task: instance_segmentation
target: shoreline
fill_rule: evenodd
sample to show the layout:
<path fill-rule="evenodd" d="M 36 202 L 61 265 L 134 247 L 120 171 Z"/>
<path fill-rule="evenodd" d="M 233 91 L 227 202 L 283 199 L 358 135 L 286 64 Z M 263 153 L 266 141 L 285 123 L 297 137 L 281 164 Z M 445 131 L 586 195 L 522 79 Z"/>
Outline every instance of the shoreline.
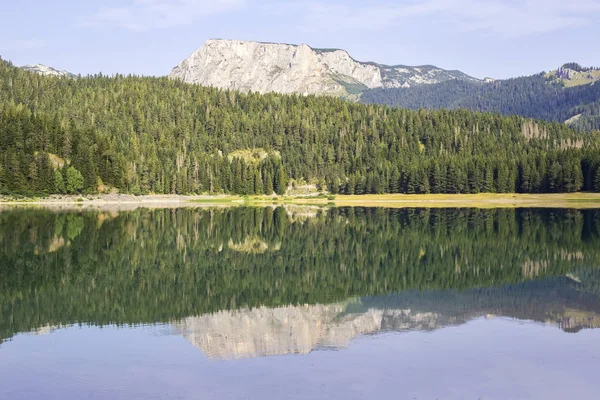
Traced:
<path fill-rule="evenodd" d="M 152 208 L 199 207 L 206 206 L 235 206 L 249 205 L 261 206 L 280 205 L 360 207 L 407 208 L 578 208 L 600 208 L 600 193 L 534 194 L 487 194 L 423 194 L 419 195 L 401 194 L 366 195 L 338 195 L 331 197 L 317 196 L 311 197 L 258 196 L 208 195 L 144 195 L 140 196 L 115 194 L 86 196 L 50 196 L 46 198 L 37 198 L 17 199 L 6 197 L 0 197 L 0 208 L 35 206 L 43 208 L 117 208 L 123 209 Z"/>

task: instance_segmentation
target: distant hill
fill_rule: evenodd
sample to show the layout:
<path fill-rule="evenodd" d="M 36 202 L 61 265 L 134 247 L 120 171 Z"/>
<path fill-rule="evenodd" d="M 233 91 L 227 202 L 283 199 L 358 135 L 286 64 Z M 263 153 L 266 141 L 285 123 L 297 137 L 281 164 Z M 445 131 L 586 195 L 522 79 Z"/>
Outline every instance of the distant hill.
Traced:
<path fill-rule="evenodd" d="M 600 69 L 583 67 L 576 63 L 569 63 L 545 75 L 547 79 L 564 83 L 565 87 L 571 87 L 590 84 L 600 81 Z"/>
<path fill-rule="evenodd" d="M 367 90 L 361 94 L 360 101 L 364 103 L 375 103 L 412 109 L 436 109 L 443 108 L 450 109 L 463 108 L 475 111 L 497 112 L 507 115 L 519 115 L 527 117 L 544 119 L 550 121 L 566 123 L 581 131 L 600 129 L 600 70 L 592 68 L 584 68 L 571 62 L 550 73 L 541 73 L 536 75 L 505 80 L 487 79 L 483 82 L 460 80 L 451 80 L 432 85 L 406 88 L 383 88 Z"/>

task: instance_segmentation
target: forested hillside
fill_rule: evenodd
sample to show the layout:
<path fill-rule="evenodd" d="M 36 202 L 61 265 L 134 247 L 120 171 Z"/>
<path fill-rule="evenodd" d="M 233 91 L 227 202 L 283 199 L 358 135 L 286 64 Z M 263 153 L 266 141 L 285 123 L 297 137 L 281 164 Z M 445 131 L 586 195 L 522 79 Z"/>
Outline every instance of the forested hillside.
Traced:
<path fill-rule="evenodd" d="M 166 78 L 97 76 L 75 79 L 42 76 L 19 69 L 0 61 L 0 190 L 5 193 L 72 193 L 116 190 L 132 193 L 284 193 L 291 179 L 317 183 L 334 193 L 388 193 L 569 192 L 581 190 L 600 190 L 600 137 L 598 133 L 580 134 L 560 124 L 465 111 L 410 111 L 383 106 L 354 104 L 339 99 L 311 96 L 241 93 L 185 84 Z"/>
<path fill-rule="evenodd" d="M 465 108 L 470 110 L 486 112 L 498 112 L 505 115 L 518 115 L 558 122 L 565 122 L 573 118 L 569 123 L 573 128 L 582 131 L 600 130 L 600 83 L 568 87 L 560 80 L 547 78 L 544 74 L 487 83 L 473 82 L 457 80 L 448 81 L 435 85 L 393 89 L 374 89 L 363 92 L 360 102 L 382 104 L 412 109 L 436 109 L 443 108 L 450 109 Z"/>

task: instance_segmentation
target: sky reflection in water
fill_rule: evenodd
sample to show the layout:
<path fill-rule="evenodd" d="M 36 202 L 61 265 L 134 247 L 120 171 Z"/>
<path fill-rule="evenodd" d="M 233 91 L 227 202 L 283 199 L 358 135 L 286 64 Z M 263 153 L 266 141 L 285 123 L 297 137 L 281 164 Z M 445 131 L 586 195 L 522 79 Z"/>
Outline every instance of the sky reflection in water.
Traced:
<path fill-rule="evenodd" d="M 318 399 L 322 398 L 513 399 L 596 398 L 600 385 L 596 377 L 600 361 L 600 262 L 599 212 L 595 210 L 301 210 L 240 208 L 228 210 L 141 210 L 130 213 L 52 213 L 32 210 L 0 214 L 0 310 L 2 314 L 0 354 L 0 398 L 14 399 L 212 399 Z"/>

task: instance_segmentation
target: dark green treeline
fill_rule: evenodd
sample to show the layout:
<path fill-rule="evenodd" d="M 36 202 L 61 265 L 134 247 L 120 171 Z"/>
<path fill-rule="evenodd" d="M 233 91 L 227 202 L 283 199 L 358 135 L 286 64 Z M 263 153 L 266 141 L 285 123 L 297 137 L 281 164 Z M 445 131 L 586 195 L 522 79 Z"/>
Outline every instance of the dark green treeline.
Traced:
<path fill-rule="evenodd" d="M 258 194 L 284 193 L 290 179 L 312 181 L 334 193 L 409 193 L 548 192 L 600 191 L 600 137 L 597 133 L 579 134 L 559 124 L 457 110 L 451 111 L 410 111 L 372 105 L 361 105 L 325 97 L 245 94 L 185 84 L 165 78 L 102 76 L 74 79 L 63 79 L 32 74 L 0 61 L 0 191 L 6 193 L 90 193 L 115 188 L 126 193 L 217 193 Z M 244 151 L 251 156 L 238 156 Z"/>
<path fill-rule="evenodd" d="M 582 267 L 597 267 L 600 262 L 600 212 L 559 210 L 443 210 L 332 209 L 320 212 L 313 218 L 294 216 L 283 208 L 238 208 L 223 210 L 142 210 L 117 214 L 105 213 L 58 213 L 28 210 L 0 213 L 0 305 L 2 337 L 41 326 L 92 322 L 96 324 L 157 322 L 245 306 L 329 303 L 352 297 L 385 294 L 401 290 L 446 289 L 465 289 L 517 283 L 546 276 L 561 275 Z"/>

